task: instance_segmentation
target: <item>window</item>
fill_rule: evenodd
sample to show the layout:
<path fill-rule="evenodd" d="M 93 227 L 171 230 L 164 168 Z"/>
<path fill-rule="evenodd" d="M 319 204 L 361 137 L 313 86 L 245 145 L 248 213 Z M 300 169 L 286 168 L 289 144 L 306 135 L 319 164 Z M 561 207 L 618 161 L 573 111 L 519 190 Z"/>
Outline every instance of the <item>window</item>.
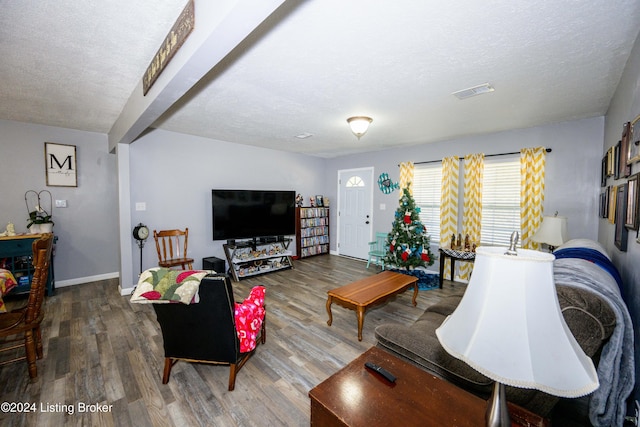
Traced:
<path fill-rule="evenodd" d="M 364 182 L 361 177 L 357 176 L 353 176 L 346 182 L 346 186 L 347 188 L 358 187 L 364 187 Z"/>
<path fill-rule="evenodd" d="M 509 159 L 491 160 L 485 159 L 483 178 L 481 236 L 481 244 L 488 245 L 509 246 L 511 233 L 515 231 L 520 232 L 520 161 L 518 157 Z"/>
<path fill-rule="evenodd" d="M 481 244 L 486 245 L 509 246 L 511 233 L 517 230 L 520 234 L 520 161 L 518 156 L 509 158 L 485 159 L 483 175 L 481 238 Z M 442 170 L 440 163 L 436 164 L 416 165 L 414 172 L 413 193 L 416 204 L 421 209 L 420 216 L 422 222 L 427 228 L 427 232 L 431 237 L 431 243 L 439 245 L 440 239 L 440 213 Z M 464 191 L 459 191 L 460 198 L 458 206 L 463 207 Z M 459 229 L 462 230 L 462 223 L 459 223 Z"/>
<path fill-rule="evenodd" d="M 420 207 L 420 219 L 427 229 L 427 233 L 430 237 L 430 244 L 440 245 L 440 211 L 442 176 L 442 168 L 440 163 L 437 164 L 421 165 L 416 165 L 414 170 L 413 187 L 413 195 L 417 206 Z"/>

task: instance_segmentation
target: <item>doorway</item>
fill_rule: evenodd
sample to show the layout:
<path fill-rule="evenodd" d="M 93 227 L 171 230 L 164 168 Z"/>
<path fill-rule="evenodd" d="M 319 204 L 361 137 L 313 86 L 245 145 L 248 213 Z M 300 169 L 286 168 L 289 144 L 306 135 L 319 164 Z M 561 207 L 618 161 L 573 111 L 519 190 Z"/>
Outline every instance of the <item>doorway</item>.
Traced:
<path fill-rule="evenodd" d="M 338 213 L 337 217 L 338 225 L 338 243 L 337 248 L 339 254 L 361 259 L 367 259 L 372 233 L 373 212 L 373 167 L 345 170 L 338 171 Z"/>

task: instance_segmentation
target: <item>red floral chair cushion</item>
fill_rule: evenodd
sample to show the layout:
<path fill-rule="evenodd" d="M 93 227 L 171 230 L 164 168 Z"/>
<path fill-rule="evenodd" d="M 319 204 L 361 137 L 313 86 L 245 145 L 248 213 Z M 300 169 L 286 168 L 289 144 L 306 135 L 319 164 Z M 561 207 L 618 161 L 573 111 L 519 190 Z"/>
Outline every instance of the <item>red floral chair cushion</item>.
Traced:
<path fill-rule="evenodd" d="M 265 315 L 264 303 L 265 289 L 263 286 L 256 286 L 251 291 L 248 297 L 241 303 L 235 303 L 235 309 L 234 313 L 235 317 L 236 329 L 240 343 L 240 353 L 252 351 L 256 346 L 257 340 Z"/>

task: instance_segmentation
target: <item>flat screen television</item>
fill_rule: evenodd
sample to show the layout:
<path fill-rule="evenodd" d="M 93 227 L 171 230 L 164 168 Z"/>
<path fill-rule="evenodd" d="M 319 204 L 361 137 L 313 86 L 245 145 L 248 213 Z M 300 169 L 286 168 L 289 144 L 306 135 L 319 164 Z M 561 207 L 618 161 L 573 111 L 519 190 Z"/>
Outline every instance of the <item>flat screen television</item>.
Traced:
<path fill-rule="evenodd" d="M 213 189 L 212 197 L 213 240 L 227 240 L 249 238 L 257 238 L 271 236 L 283 236 L 295 234 L 295 191 L 247 190 L 235 190 Z"/>

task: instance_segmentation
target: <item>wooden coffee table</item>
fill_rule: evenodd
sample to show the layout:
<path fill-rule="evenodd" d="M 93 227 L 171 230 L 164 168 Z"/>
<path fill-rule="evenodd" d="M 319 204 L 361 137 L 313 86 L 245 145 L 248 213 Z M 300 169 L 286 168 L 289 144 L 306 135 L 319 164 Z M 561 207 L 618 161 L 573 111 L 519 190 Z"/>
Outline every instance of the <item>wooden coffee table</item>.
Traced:
<path fill-rule="evenodd" d="M 327 323 L 330 327 L 332 323 L 332 317 L 331 306 L 334 301 L 339 304 L 345 307 L 356 311 L 358 326 L 358 340 L 362 341 L 362 331 L 365 311 L 371 306 L 382 303 L 391 297 L 407 290 L 410 286 L 414 285 L 414 291 L 412 300 L 413 306 L 417 305 L 416 299 L 418 294 L 417 278 L 416 277 L 389 271 L 385 271 L 380 273 L 335 289 L 328 291 L 328 298 L 326 303 L 326 307 L 329 318 Z"/>
<path fill-rule="evenodd" d="M 402 360 L 379 348 L 373 347 L 345 367 L 311 390 L 309 394 L 311 407 L 310 420 L 311 426 L 331 427 L 336 426 L 386 427 L 395 425 L 410 426 L 476 427 L 485 425 L 486 401 L 411 364 Z M 520 407 L 508 403 L 512 426 L 546 427 L 550 426 L 549 421 Z M 377 374 L 364 367 L 364 362 L 371 362 L 380 366 L 392 373 L 397 378 L 393 384 Z"/>

